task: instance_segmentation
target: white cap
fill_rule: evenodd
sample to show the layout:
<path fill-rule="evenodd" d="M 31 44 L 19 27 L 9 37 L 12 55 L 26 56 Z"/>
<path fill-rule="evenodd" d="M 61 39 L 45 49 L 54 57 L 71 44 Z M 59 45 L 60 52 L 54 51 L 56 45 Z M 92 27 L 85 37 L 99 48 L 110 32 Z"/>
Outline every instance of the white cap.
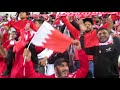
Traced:
<path fill-rule="evenodd" d="M 9 33 L 14 32 L 12 31 L 16 31 L 15 28 L 11 27 L 9 31 Z"/>

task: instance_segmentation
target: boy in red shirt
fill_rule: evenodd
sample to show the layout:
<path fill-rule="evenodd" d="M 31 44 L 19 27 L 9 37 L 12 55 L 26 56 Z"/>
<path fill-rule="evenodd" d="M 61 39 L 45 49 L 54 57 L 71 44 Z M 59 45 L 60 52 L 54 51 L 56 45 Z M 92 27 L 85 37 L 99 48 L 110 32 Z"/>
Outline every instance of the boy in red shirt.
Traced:
<path fill-rule="evenodd" d="M 34 23 L 32 21 L 28 20 L 29 12 L 21 12 L 19 13 L 20 17 L 21 20 L 17 21 L 14 21 L 12 18 L 11 21 L 7 24 L 3 26 L 8 29 L 11 27 L 15 28 L 17 32 L 17 36 L 18 38 L 21 37 L 21 39 L 17 42 L 15 46 L 9 49 L 11 50 L 8 51 L 8 55 L 6 61 L 7 62 L 9 62 L 9 64 L 7 64 L 7 69 L 5 70 L 6 71 L 1 74 L 4 76 L 5 76 L 9 74 L 10 74 L 12 66 L 11 65 L 13 64 L 11 64 L 14 58 L 16 52 L 19 52 L 20 50 L 25 48 L 25 46 L 26 48 L 28 43 L 29 43 L 31 35 L 29 30 L 27 29 L 33 29 L 31 30 L 37 31 L 38 29 Z M 32 59 L 34 63 L 38 63 L 38 59 L 36 58 L 37 56 L 37 54 L 35 54 L 35 50 L 34 45 L 31 44 L 29 48 L 32 53 Z M 27 39 L 25 36 L 27 33 Z"/>

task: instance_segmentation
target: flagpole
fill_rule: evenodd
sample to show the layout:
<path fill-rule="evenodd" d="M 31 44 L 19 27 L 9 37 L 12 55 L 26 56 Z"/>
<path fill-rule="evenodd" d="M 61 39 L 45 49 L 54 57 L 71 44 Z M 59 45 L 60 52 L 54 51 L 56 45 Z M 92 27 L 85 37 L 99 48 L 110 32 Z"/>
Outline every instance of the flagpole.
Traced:
<path fill-rule="evenodd" d="M 37 31 L 32 38 L 29 44 L 28 45 L 27 50 L 28 50 L 32 41 L 34 36 L 36 35 L 38 31 Z M 24 59 L 23 66 L 26 66 L 25 65 L 26 55 Z M 25 77 L 25 67 L 24 67 L 23 74 Z M 41 28 L 41 27 L 40 26 L 40 28 Z"/>
<path fill-rule="evenodd" d="M 28 50 L 31 43 L 32 42 L 30 42 L 27 48 L 27 50 Z M 26 55 L 24 59 L 23 65 L 25 65 L 25 63 Z"/>
<path fill-rule="evenodd" d="M 26 66 L 25 65 L 26 55 L 24 59 L 23 66 Z M 29 49 L 31 42 L 28 44 L 27 51 Z M 25 77 L 25 67 L 24 67 L 23 74 Z"/>
<path fill-rule="evenodd" d="M 27 50 L 28 50 L 33 38 L 36 34 L 38 32 L 36 32 L 34 36 L 32 38 L 29 44 L 28 45 Z M 26 55 L 24 59 L 23 65 L 25 65 L 25 63 Z"/>

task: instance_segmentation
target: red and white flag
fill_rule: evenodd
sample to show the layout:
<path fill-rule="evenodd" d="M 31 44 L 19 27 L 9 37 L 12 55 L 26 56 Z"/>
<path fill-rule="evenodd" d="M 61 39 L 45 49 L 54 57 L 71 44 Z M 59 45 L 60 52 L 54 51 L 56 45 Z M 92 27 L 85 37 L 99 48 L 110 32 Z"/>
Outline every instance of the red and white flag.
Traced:
<path fill-rule="evenodd" d="M 70 45 L 72 43 L 73 39 L 68 37 L 60 32 L 61 31 L 54 29 L 56 28 L 53 28 L 51 24 L 50 24 L 46 21 L 44 21 L 44 22 L 36 33 L 32 39 L 30 43 L 35 44 L 33 45 L 39 46 L 50 49 L 56 52 L 60 52 L 63 53 L 66 49 L 67 51 L 67 49 Z"/>

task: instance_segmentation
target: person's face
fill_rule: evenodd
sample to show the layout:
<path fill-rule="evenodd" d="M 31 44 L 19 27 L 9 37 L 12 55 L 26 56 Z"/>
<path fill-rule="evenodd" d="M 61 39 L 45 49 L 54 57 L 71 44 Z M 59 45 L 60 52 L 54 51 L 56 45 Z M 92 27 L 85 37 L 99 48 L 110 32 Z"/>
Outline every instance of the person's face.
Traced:
<path fill-rule="evenodd" d="M 40 28 L 41 24 L 40 25 L 38 21 L 35 21 L 35 26 L 36 24 L 37 28 Z"/>
<path fill-rule="evenodd" d="M 109 38 L 109 34 L 108 31 L 104 30 L 99 30 L 101 31 L 98 31 L 97 35 L 100 42 L 102 43 L 106 42 Z"/>
<path fill-rule="evenodd" d="M 4 28 L 7 32 L 10 28 L 9 26 L 4 26 Z"/>
<path fill-rule="evenodd" d="M 56 67 L 55 66 L 55 70 L 59 78 L 66 78 L 68 76 L 69 70 L 68 64 L 65 62 L 62 63 L 62 64 Z"/>
<path fill-rule="evenodd" d="M 28 18 L 28 14 L 27 16 L 26 12 L 20 12 L 19 17 L 22 19 Z"/>
<path fill-rule="evenodd" d="M 16 35 L 16 33 L 15 32 L 11 32 L 10 37 L 12 38 L 10 39 L 15 39 Z"/>
<path fill-rule="evenodd" d="M 107 22 L 107 18 L 103 18 L 102 21 L 103 24 Z"/>
<path fill-rule="evenodd" d="M 85 25 L 87 29 L 86 31 L 89 31 L 93 29 L 92 25 L 88 20 L 87 22 L 86 20 Z"/>

